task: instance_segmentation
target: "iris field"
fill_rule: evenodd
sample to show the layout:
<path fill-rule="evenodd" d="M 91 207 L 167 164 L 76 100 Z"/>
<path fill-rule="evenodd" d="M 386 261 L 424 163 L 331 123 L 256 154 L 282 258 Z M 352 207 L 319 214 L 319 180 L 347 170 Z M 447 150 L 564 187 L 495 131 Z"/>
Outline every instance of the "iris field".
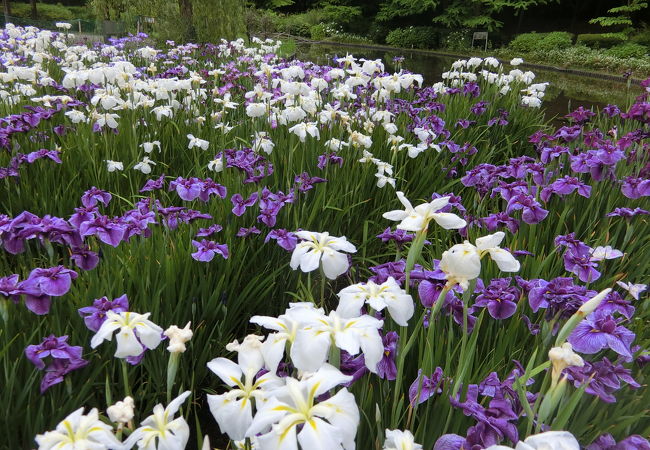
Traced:
<path fill-rule="evenodd" d="M 553 127 L 543 114 L 545 83 L 514 60 L 507 64 L 488 57 L 456 61 L 433 87 L 406 70 L 387 74 L 382 63 L 342 55 L 331 67 L 277 57 L 280 42 L 255 40 L 200 45 L 169 42 L 157 48 L 143 35 L 113 40 L 107 44 L 77 45 L 61 23 L 61 32 L 7 26 L 0 34 L 0 368 L 0 419 L 3 448 L 89 448 L 402 449 L 650 449 L 650 394 L 647 388 L 650 339 L 648 293 L 650 162 L 650 78 L 642 83 L 643 94 L 596 111 L 578 108 Z"/>

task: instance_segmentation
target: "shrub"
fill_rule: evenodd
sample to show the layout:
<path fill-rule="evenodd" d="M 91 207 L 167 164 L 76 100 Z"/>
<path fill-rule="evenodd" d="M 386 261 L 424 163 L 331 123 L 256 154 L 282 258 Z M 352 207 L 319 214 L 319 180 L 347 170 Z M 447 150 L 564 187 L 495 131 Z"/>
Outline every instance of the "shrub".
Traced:
<path fill-rule="evenodd" d="M 37 20 L 69 20 L 76 17 L 70 9 L 60 4 L 53 4 L 37 3 Z M 27 3 L 16 3 L 12 2 L 11 9 L 12 15 L 23 18 L 31 18 L 31 6 Z"/>
<path fill-rule="evenodd" d="M 438 34 L 433 27 L 426 27 L 422 26 L 418 27 L 398 28 L 391 31 L 386 37 L 386 43 L 393 46 L 407 48 L 417 48 L 421 49 L 438 47 Z"/>
<path fill-rule="evenodd" d="M 472 47 L 472 35 L 470 31 L 471 30 L 463 29 L 458 30 L 447 33 L 441 41 L 441 45 L 443 49 L 454 51 L 461 51 L 470 50 Z M 488 40 L 488 47 L 491 48 L 491 44 Z M 484 43 L 484 41 L 479 41 L 479 44 Z"/>
<path fill-rule="evenodd" d="M 573 46 L 573 34 L 566 32 L 552 32 L 546 34 L 543 39 L 539 42 L 537 47 L 539 50 L 546 51 L 558 49 L 563 49 Z"/>
<path fill-rule="evenodd" d="M 272 11 L 252 8 L 247 8 L 246 10 L 245 17 L 246 25 L 249 36 L 264 36 L 270 33 L 278 32 L 277 25 L 279 18 L 277 14 Z"/>
<path fill-rule="evenodd" d="M 276 24 L 278 31 L 297 36 L 310 37 L 311 33 L 311 27 L 323 22 L 323 11 L 315 9 L 299 14 L 294 14 L 283 16 L 279 16 Z"/>
<path fill-rule="evenodd" d="M 326 40 L 334 42 L 349 43 L 367 44 L 371 44 L 374 42 L 368 38 L 363 36 L 350 33 L 345 33 L 340 33 L 334 34 L 326 38 Z"/>
<path fill-rule="evenodd" d="M 529 53 L 538 48 L 540 41 L 545 37 L 546 33 L 540 33 L 532 32 L 518 35 L 509 43 L 508 47 L 516 52 L 525 53 Z"/>
<path fill-rule="evenodd" d="M 581 34 L 577 36 L 577 44 L 585 45 L 591 48 L 608 48 L 621 43 L 624 40 L 618 35 L 610 33 L 602 33 L 600 34 Z"/>
<path fill-rule="evenodd" d="M 623 44 L 617 45 L 605 51 L 606 54 L 620 58 L 642 58 L 648 55 L 648 47 L 637 43 L 629 42 Z"/>
<path fill-rule="evenodd" d="M 391 29 L 385 24 L 374 22 L 369 26 L 367 33 L 368 37 L 374 42 L 379 43 L 386 43 L 386 38 Z"/>
<path fill-rule="evenodd" d="M 650 47 L 650 30 L 644 30 L 630 37 L 630 41 L 639 44 L 643 45 L 647 47 Z"/>
<path fill-rule="evenodd" d="M 341 33 L 342 30 L 334 24 L 329 23 L 320 23 L 311 27 L 310 28 L 310 35 L 311 39 L 316 40 L 323 40 L 333 36 Z"/>

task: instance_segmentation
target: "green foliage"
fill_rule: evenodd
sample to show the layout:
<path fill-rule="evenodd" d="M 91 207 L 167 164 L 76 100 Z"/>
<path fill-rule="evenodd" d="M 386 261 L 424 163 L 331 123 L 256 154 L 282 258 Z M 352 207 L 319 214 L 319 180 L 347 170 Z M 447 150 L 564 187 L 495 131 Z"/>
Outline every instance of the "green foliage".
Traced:
<path fill-rule="evenodd" d="M 274 33 L 278 31 L 277 26 L 279 19 L 278 14 L 270 10 L 266 10 L 253 8 L 247 8 L 244 17 L 247 31 L 250 36 L 265 36 L 269 33 Z"/>
<path fill-rule="evenodd" d="M 518 35 L 508 44 L 508 48 L 516 52 L 524 53 L 528 53 L 533 51 L 544 38 L 546 34 L 542 33 L 531 32 Z"/>
<path fill-rule="evenodd" d="M 473 29 L 477 29 L 493 31 L 502 27 L 503 23 L 493 16 L 500 8 L 492 2 L 486 2 L 479 0 L 454 0 L 441 13 L 433 18 L 433 23 L 439 23 L 450 29 L 462 27 Z"/>
<path fill-rule="evenodd" d="M 385 22 L 397 18 L 418 15 L 431 12 L 438 6 L 439 2 L 438 0 L 386 0 L 380 5 L 380 9 L 376 17 L 377 22 Z"/>
<path fill-rule="evenodd" d="M 311 39 L 316 40 L 324 40 L 341 32 L 340 28 L 337 28 L 336 24 L 326 23 L 320 23 L 315 25 L 310 28 L 310 35 Z"/>
<path fill-rule="evenodd" d="M 362 12 L 361 7 L 357 7 L 340 5 L 326 5 L 323 9 L 323 16 L 325 21 L 341 25 L 347 25 L 359 20 L 361 18 Z"/>
<path fill-rule="evenodd" d="M 606 54 L 619 58 L 623 59 L 632 58 L 643 58 L 647 56 L 649 50 L 646 46 L 632 42 L 628 42 L 623 44 L 617 45 L 605 51 Z"/>
<path fill-rule="evenodd" d="M 351 33 L 343 32 L 332 35 L 326 39 L 328 41 L 346 43 L 369 44 L 374 43 L 367 37 Z"/>
<path fill-rule="evenodd" d="M 441 44 L 442 48 L 452 51 L 466 51 L 472 49 L 472 40 L 471 38 L 472 34 L 470 30 L 464 29 L 459 29 L 461 30 L 456 30 L 449 33 L 441 40 Z"/>
<path fill-rule="evenodd" d="M 569 48 L 572 45 L 573 35 L 566 32 L 562 32 L 540 33 L 532 32 L 519 35 L 512 41 L 510 42 L 508 46 L 511 50 L 522 53 L 529 53 L 535 51 L 546 51 Z"/>
<path fill-rule="evenodd" d="M 630 41 L 633 42 L 650 47 L 650 29 L 646 29 L 630 37 Z"/>
<path fill-rule="evenodd" d="M 596 24 L 606 27 L 624 27 L 627 31 L 631 31 L 633 25 L 632 14 L 637 13 L 648 7 L 648 3 L 643 0 L 627 0 L 626 4 L 612 8 L 607 11 L 611 15 L 598 17 L 590 20 L 589 23 Z"/>
<path fill-rule="evenodd" d="M 386 42 L 386 38 L 391 29 L 389 26 L 383 23 L 373 22 L 369 27 L 367 31 L 367 36 L 374 42 L 378 43 L 382 43 L 382 44 Z"/>
<path fill-rule="evenodd" d="M 416 48 L 420 49 L 433 48 L 437 47 L 439 42 L 439 36 L 433 27 L 410 27 L 406 28 L 398 28 L 391 31 L 386 38 L 386 43 L 393 46 L 404 48 Z"/>
<path fill-rule="evenodd" d="M 598 34 L 579 34 L 577 37 L 577 44 L 585 45 L 591 48 L 608 48 L 621 43 L 625 40 L 620 35 L 613 33 L 600 33 Z"/>
<path fill-rule="evenodd" d="M 538 50 L 543 51 L 553 50 L 558 49 L 563 49 L 571 47 L 573 43 L 573 34 L 566 32 L 552 32 L 546 34 L 542 40 L 538 44 Z"/>
<path fill-rule="evenodd" d="M 59 3 L 55 4 L 37 3 L 37 20 L 69 20 L 79 17 L 69 8 Z M 17 3 L 11 2 L 11 15 L 22 18 L 31 18 L 31 7 L 29 3 Z"/>
<path fill-rule="evenodd" d="M 218 42 L 222 39 L 226 39 L 230 40 L 244 36 L 246 28 L 244 16 L 244 8 L 241 0 L 192 0 L 193 6 L 193 23 L 196 30 L 198 40 L 201 42 Z"/>
<path fill-rule="evenodd" d="M 313 9 L 304 13 L 287 15 L 279 15 L 277 18 L 276 27 L 279 32 L 285 33 L 296 36 L 306 37 L 310 37 L 311 33 L 311 27 L 324 21 L 324 15 L 322 10 L 318 9 Z"/>

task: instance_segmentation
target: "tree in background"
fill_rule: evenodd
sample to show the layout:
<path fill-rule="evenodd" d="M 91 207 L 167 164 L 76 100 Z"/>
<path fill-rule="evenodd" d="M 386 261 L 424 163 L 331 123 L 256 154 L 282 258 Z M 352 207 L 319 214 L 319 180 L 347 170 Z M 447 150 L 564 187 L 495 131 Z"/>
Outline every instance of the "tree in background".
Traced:
<path fill-rule="evenodd" d="M 97 20 L 113 20 L 125 22 L 127 31 L 134 32 L 136 28 L 138 20 L 143 17 L 152 17 L 154 21 L 151 33 L 152 37 L 161 41 L 170 40 L 185 42 L 193 41 L 206 42 L 216 42 L 223 38 L 232 39 L 245 35 L 244 8 L 241 0 L 90 0 L 89 5 L 94 9 Z M 200 14 L 194 13 L 200 10 Z"/>
<path fill-rule="evenodd" d="M 607 11 L 608 15 L 594 18 L 588 22 L 592 24 L 597 24 L 608 29 L 614 29 L 619 28 L 618 32 L 607 33 L 624 39 L 634 30 L 633 15 L 647 8 L 648 8 L 648 2 L 641 0 L 627 0 L 626 4 L 612 8 Z"/>

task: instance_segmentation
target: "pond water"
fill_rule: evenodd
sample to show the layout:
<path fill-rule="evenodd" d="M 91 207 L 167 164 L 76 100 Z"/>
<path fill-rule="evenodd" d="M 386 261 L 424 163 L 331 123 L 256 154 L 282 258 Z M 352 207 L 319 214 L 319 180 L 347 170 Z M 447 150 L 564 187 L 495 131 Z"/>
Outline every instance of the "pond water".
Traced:
<path fill-rule="evenodd" d="M 582 76 L 559 72 L 522 68 L 522 70 L 532 70 L 536 75 L 535 82 L 550 82 L 543 103 L 547 118 L 559 120 L 564 115 L 580 106 L 587 108 L 601 108 L 610 103 L 617 104 L 622 108 L 630 105 L 635 97 L 641 93 L 640 87 L 634 86 L 628 88 L 625 83 Z M 456 58 L 445 57 L 414 52 L 390 50 L 384 50 L 338 45 L 314 44 L 298 44 L 295 55 L 298 59 L 314 61 L 319 64 L 332 64 L 332 59 L 338 56 L 343 56 L 347 53 L 351 54 L 358 58 L 377 59 L 382 59 L 388 72 L 396 70 L 392 59 L 397 56 L 404 57 L 402 67 L 412 72 L 422 74 L 426 84 L 432 84 L 441 80 L 441 74 L 449 68 Z"/>

